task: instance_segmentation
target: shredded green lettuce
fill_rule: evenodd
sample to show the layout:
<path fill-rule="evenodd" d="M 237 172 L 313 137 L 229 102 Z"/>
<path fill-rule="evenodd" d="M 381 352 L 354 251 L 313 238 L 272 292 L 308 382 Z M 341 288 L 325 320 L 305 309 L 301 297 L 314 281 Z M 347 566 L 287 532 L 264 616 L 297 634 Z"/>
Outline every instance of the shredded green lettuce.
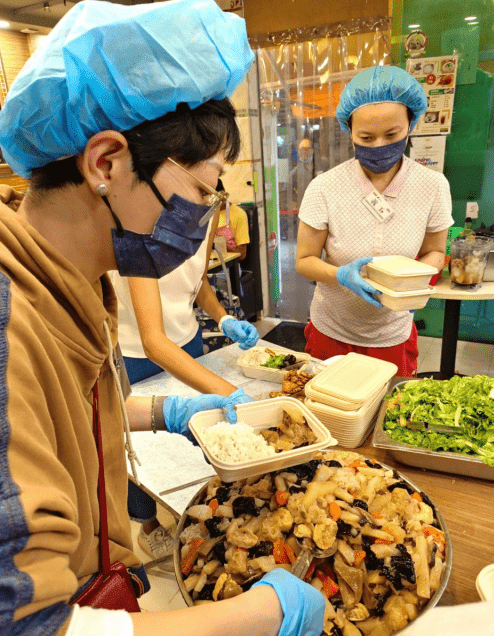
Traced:
<path fill-rule="evenodd" d="M 427 379 L 409 382 L 395 389 L 392 394 L 385 397 L 389 402 L 383 425 L 384 430 L 392 439 L 411 446 L 426 448 L 435 451 L 455 452 L 478 457 L 487 465 L 494 466 L 494 399 L 490 398 L 489 394 L 494 385 L 494 378 L 483 375 L 477 375 L 473 377 L 462 377 L 456 376 L 446 381 Z M 421 421 L 439 425 L 455 426 L 458 430 L 457 434 L 444 434 L 440 432 L 427 430 L 411 430 L 405 427 L 408 421 Z"/>

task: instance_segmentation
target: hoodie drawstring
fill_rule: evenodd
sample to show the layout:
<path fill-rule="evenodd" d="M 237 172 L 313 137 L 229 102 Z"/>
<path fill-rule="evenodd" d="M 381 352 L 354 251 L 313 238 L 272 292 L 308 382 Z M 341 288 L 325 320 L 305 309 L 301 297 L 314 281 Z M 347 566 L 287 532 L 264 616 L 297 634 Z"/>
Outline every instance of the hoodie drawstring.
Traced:
<path fill-rule="evenodd" d="M 139 466 L 142 466 L 133 448 L 128 418 L 122 388 L 116 367 L 113 358 L 113 348 L 110 331 L 105 320 L 104 326 L 109 348 L 109 363 L 116 386 L 122 412 L 124 423 L 125 441 L 125 448 L 131 465 L 133 476 L 137 485 L 140 485 L 135 464 L 136 461 Z"/>

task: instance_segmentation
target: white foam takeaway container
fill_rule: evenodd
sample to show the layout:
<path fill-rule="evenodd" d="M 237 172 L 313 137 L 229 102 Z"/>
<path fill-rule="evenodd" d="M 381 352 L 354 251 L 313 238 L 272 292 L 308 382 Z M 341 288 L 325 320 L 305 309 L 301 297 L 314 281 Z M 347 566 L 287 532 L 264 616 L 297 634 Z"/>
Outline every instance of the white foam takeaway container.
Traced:
<path fill-rule="evenodd" d="M 383 285 L 389 289 L 398 292 L 403 291 L 420 290 L 428 287 L 431 277 L 438 273 L 438 269 L 429 265 L 401 255 L 390 255 L 386 256 L 374 257 L 373 260 L 366 265 L 367 275 L 370 281 Z"/>
<path fill-rule="evenodd" d="M 422 309 L 427 303 L 430 298 L 436 291 L 434 287 L 430 286 L 420 290 L 400 291 L 394 291 L 374 281 L 369 281 L 381 294 L 375 296 L 382 305 L 393 311 L 406 311 Z"/>

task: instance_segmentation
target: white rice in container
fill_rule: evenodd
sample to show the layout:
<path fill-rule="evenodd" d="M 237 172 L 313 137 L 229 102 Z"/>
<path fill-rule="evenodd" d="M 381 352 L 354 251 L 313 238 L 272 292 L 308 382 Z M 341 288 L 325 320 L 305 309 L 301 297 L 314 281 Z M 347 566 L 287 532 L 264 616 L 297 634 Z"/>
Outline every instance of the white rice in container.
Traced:
<path fill-rule="evenodd" d="M 220 461 L 227 463 L 238 463 L 256 460 L 273 456 L 276 452 L 261 435 L 256 434 L 250 425 L 240 422 L 234 425 L 224 422 L 218 422 L 218 423 L 204 430 L 202 434 L 205 446 L 210 453 Z"/>
<path fill-rule="evenodd" d="M 254 347 L 243 354 L 239 357 L 238 361 L 243 365 L 250 367 L 255 367 L 260 366 L 268 361 L 271 355 L 267 353 L 264 348 Z"/>

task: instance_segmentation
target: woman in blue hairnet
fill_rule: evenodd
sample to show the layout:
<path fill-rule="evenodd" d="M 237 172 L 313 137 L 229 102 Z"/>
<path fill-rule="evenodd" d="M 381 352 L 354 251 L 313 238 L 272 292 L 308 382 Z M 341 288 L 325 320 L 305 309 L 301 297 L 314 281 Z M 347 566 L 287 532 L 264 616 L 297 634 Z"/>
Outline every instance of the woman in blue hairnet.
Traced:
<path fill-rule="evenodd" d="M 375 257 L 383 255 L 403 255 L 443 269 L 448 228 L 453 224 L 449 184 L 443 175 L 426 168 L 404 155 L 410 134 L 426 108 L 426 97 L 419 83 L 405 71 L 397 67 L 379 66 L 361 71 L 343 90 L 336 113 L 341 129 L 350 134 L 356 157 L 341 164 L 316 178 L 308 187 L 301 206 L 297 250 L 297 272 L 317 283 L 311 307 L 310 321 L 305 330 L 307 353 L 322 359 L 352 351 L 396 363 L 399 375 L 408 377 L 416 374 L 418 353 L 416 329 L 411 312 L 395 312 L 383 307 L 376 297 L 380 293 L 362 277 L 361 268 Z"/>
<path fill-rule="evenodd" d="M 321 593 L 284 570 L 275 569 L 239 597 L 174 612 L 140 614 L 135 596 L 149 589 L 145 571 L 133 552 L 128 510 L 124 428 L 131 465 L 135 461 L 129 431 L 156 428 L 186 434 L 190 417 L 202 409 L 224 408 L 234 420 L 234 405 L 243 395 L 205 395 L 194 398 L 164 397 L 161 404 L 148 398 L 130 398 L 124 404 L 125 388 L 117 375 L 117 302 L 106 272 L 117 269 L 121 275 L 158 278 L 172 271 L 197 251 L 219 199 L 211 200 L 223 163 L 236 160 L 240 135 L 228 97 L 244 77 L 252 61 L 243 20 L 221 12 L 213 0 L 180 0 L 127 7 L 103 2 L 80 2 L 62 19 L 18 75 L 0 112 L 0 145 L 7 161 L 21 176 L 31 179 L 29 190 L 16 213 L 0 203 L 0 551 L 0 634 L 81 636 L 206 635 L 320 636 L 323 623 L 324 599 Z M 120 568 L 118 573 L 98 577 L 100 561 Z"/>

